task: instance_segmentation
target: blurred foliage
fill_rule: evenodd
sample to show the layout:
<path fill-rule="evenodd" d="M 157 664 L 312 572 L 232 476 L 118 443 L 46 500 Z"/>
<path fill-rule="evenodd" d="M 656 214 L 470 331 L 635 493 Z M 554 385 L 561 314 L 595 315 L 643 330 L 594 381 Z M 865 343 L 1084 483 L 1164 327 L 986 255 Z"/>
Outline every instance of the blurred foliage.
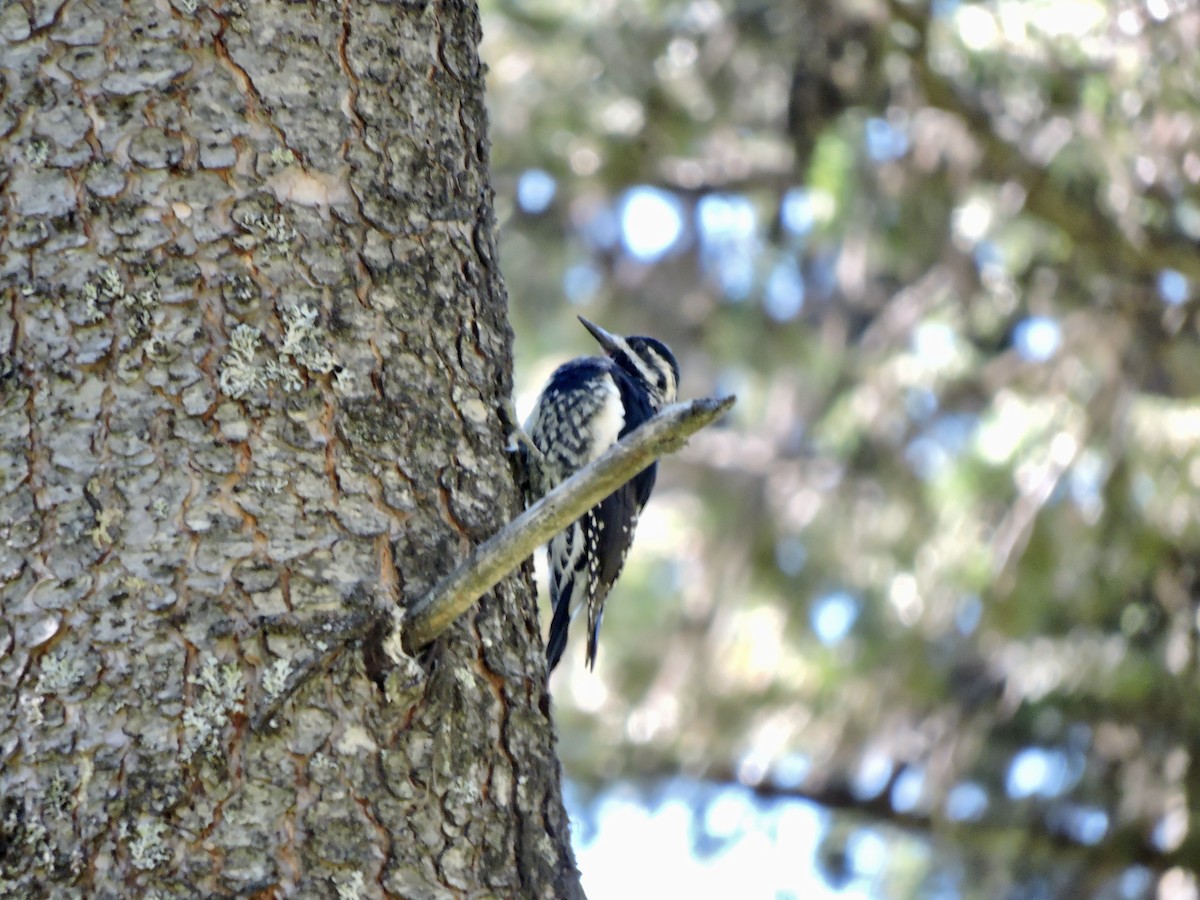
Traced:
<path fill-rule="evenodd" d="M 896 852 L 876 885 L 881 897 L 1195 897 L 1200 860 L 1200 679 L 1197 666 L 1200 512 L 1200 360 L 1196 285 L 1200 275 L 1200 7 L 1190 0 L 998 0 L 994 2 L 647 0 L 484 2 L 497 204 L 525 408 L 554 364 L 590 349 L 575 312 L 620 331 L 658 335 L 680 356 L 686 395 L 738 392 L 736 413 L 664 464 L 627 573 L 613 593 L 595 674 L 583 668 L 576 640 L 553 683 L 564 765 L 581 784 L 682 775 L 816 801 L 837 813 L 825 839 L 830 859 L 852 830 L 883 822 L 896 849 L 926 833 L 935 853 Z"/>

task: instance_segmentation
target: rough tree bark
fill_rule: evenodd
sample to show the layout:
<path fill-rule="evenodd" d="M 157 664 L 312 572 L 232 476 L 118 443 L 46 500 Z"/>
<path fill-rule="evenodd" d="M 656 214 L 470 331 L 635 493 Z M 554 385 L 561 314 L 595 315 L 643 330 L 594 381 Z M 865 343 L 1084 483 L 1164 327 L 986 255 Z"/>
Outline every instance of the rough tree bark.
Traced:
<path fill-rule="evenodd" d="M 336 623 L 378 607 L 411 602 L 521 506 L 505 451 L 512 342 L 496 260 L 476 8 L 464 1 L 296 3 L 265 0 L 19 0 L 0 9 L 0 603 L 0 896 L 579 897 L 563 808 L 529 573 L 508 577 L 397 678 L 369 644 L 337 652 Z M 296 670 L 316 658 L 329 661 L 268 723 L 251 725 Z"/>

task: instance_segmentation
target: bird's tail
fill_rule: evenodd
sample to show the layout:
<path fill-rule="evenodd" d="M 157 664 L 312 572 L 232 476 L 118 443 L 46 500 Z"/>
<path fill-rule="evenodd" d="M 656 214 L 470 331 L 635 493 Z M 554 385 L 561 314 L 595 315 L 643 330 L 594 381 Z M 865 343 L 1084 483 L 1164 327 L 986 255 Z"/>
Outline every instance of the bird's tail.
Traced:
<path fill-rule="evenodd" d="M 589 670 L 594 670 L 594 665 L 597 652 L 598 638 L 603 615 L 603 606 L 602 601 L 598 603 L 589 603 L 589 628 L 587 640 L 587 649 L 586 660 Z"/>
<path fill-rule="evenodd" d="M 547 662 L 547 672 L 552 672 L 559 662 L 566 647 L 569 625 L 571 620 L 569 597 L 557 597 L 555 604 L 546 648 Z"/>

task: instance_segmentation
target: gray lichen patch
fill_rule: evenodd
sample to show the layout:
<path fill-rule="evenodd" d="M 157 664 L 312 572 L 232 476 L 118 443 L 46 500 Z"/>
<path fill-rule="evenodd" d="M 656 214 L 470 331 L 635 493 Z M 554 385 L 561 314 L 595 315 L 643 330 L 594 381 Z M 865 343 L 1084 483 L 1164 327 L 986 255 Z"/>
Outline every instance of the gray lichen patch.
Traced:
<path fill-rule="evenodd" d="M 257 349 L 262 339 L 262 332 L 250 325 L 238 324 L 231 334 L 227 352 L 223 362 L 219 383 L 221 391 L 235 399 L 240 399 L 267 383 L 267 375 L 262 366 L 254 361 Z"/>
<path fill-rule="evenodd" d="M 107 318 L 114 302 L 125 296 L 125 284 L 120 274 L 114 268 L 103 268 L 84 284 L 79 292 L 79 301 L 83 309 L 79 318 L 82 324 L 92 324 L 103 321 Z"/>
<path fill-rule="evenodd" d="M 132 340 L 137 340 L 147 337 L 150 333 L 155 311 L 161 302 L 161 294 L 156 286 L 150 286 L 134 293 L 129 293 L 120 298 L 117 304 L 118 309 L 124 314 L 126 336 Z"/>
<path fill-rule="evenodd" d="M 268 699 L 273 699 L 279 696 L 286 686 L 292 670 L 290 660 L 279 658 L 271 663 L 264 671 L 261 678 L 261 688 Z"/>
<path fill-rule="evenodd" d="M 80 655 L 78 647 L 61 647 L 43 657 L 39 665 L 37 689 L 41 694 L 64 694 L 70 692 L 82 682 L 89 673 L 89 669 Z"/>
<path fill-rule="evenodd" d="M 334 876 L 333 882 L 338 900 L 360 900 L 368 895 L 366 891 L 365 879 L 363 873 L 359 871 L 353 871 L 342 875 Z"/>
<path fill-rule="evenodd" d="M 40 138 L 34 138 L 25 145 L 23 155 L 25 161 L 35 168 L 42 168 L 50 158 L 52 147 L 50 141 Z"/>
<path fill-rule="evenodd" d="M 165 839 L 170 832 L 169 825 L 159 820 L 143 817 L 133 824 L 124 821 L 121 826 L 121 833 L 133 867 L 143 871 L 154 869 L 164 865 L 172 859 L 173 854 Z"/>
<path fill-rule="evenodd" d="M 285 211 L 279 207 L 273 198 L 263 192 L 239 201 L 232 210 L 231 219 L 244 231 L 234 239 L 235 245 L 244 250 L 258 250 L 264 256 L 287 256 L 298 234 Z"/>
<path fill-rule="evenodd" d="M 124 514 L 123 510 L 115 508 L 103 508 L 96 512 L 96 519 L 95 526 L 87 533 L 97 549 L 104 549 L 113 544 L 114 538 L 111 529 L 122 521 Z"/>
<path fill-rule="evenodd" d="M 338 363 L 328 346 L 328 334 L 318 323 L 318 310 L 311 305 L 301 304 L 283 308 L 283 334 L 278 349 L 266 341 L 262 331 L 245 323 L 236 325 L 231 334 L 227 353 L 222 363 L 219 385 L 222 392 L 234 399 L 245 399 L 275 384 L 286 394 L 295 394 L 304 388 L 303 371 L 318 375 L 330 372 Z"/>
<path fill-rule="evenodd" d="M 230 716 L 241 707 L 246 687 L 238 667 L 235 663 L 222 663 L 210 654 L 201 660 L 197 673 L 187 680 L 196 689 L 191 704 L 184 710 L 182 758 L 187 761 L 198 755 L 217 756 L 221 753 L 221 739 Z"/>
<path fill-rule="evenodd" d="M 283 313 L 285 328 L 283 344 L 280 350 L 280 356 L 289 356 L 300 366 L 313 372 L 324 373 L 331 371 L 338 363 L 326 345 L 327 336 L 324 330 L 317 325 L 318 311 L 313 306 L 305 304 L 285 309 Z"/>

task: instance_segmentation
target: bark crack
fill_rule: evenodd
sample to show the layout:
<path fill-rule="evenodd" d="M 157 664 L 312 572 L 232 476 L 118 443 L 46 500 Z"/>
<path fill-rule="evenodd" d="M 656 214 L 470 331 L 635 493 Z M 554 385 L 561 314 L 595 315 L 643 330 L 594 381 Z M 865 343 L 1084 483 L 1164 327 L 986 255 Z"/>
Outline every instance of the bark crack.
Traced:
<path fill-rule="evenodd" d="M 256 111 L 261 114 L 264 120 L 275 134 L 283 146 L 294 155 L 298 164 L 304 168 L 304 157 L 290 145 L 284 131 L 276 122 L 270 106 L 264 99 L 246 69 L 234 60 L 225 43 L 224 36 L 228 27 L 228 20 L 223 16 L 217 16 L 221 24 L 213 38 L 213 46 L 217 58 L 222 61 L 240 82 L 247 97 L 252 100 Z"/>

